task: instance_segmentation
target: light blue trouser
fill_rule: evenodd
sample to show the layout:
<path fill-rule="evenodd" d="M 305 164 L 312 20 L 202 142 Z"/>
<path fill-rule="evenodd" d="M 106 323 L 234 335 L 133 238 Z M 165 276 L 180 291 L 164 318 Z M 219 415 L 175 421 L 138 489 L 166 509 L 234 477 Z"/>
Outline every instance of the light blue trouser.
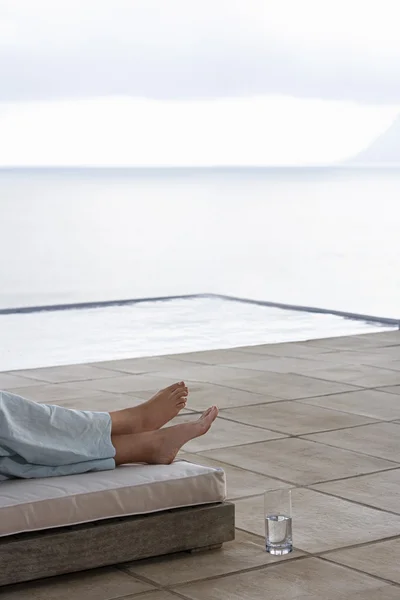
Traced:
<path fill-rule="evenodd" d="M 53 405 L 39 404 L 8 392 L 0 392 L 0 479 L 17 477 L 22 478 L 31 478 L 57 476 L 111 469 L 115 468 L 115 450 L 111 441 L 111 418 L 110 413 L 74 410 Z"/>

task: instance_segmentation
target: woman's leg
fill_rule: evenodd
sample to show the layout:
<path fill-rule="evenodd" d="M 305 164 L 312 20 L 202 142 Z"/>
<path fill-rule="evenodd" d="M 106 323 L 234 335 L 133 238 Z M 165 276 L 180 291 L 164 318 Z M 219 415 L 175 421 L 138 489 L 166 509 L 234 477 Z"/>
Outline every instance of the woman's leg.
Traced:
<path fill-rule="evenodd" d="M 186 404 L 188 393 L 188 389 L 183 381 L 172 385 L 162 390 L 149 400 L 137 406 L 121 410 L 110 412 L 112 426 L 111 435 L 113 436 L 134 434 L 159 429 L 177 415 Z"/>
<path fill-rule="evenodd" d="M 110 469 L 115 467 L 115 450 L 111 442 L 111 421 L 110 414 L 106 412 L 81 411 L 52 405 L 39 404 L 8 392 L 0 392 L 0 475 L 15 477 L 40 477 L 69 474 L 92 470 Z"/>
<path fill-rule="evenodd" d="M 172 463 L 181 447 L 189 441 L 206 433 L 210 428 L 218 413 L 218 409 L 214 406 L 203 413 L 203 415 L 196 421 L 185 423 L 154 431 L 128 435 L 120 435 L 112 436 L 112 443 L 116 451 L 115 459 L 116 465 L 131 463 L 166 464 Z"/>

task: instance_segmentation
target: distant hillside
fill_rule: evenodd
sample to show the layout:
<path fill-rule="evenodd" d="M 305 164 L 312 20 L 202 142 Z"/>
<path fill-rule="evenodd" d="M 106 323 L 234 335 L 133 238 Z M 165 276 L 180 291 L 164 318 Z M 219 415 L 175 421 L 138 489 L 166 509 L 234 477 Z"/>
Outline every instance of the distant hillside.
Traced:
<path fill-rule="evenodd" d="M 400 164 L 400 115 L 394 122 L 389 129 L 380 136 L 367 148 L 349 161 L 351 164 L 377 164 L 381 165 L 386 164 Z"/>

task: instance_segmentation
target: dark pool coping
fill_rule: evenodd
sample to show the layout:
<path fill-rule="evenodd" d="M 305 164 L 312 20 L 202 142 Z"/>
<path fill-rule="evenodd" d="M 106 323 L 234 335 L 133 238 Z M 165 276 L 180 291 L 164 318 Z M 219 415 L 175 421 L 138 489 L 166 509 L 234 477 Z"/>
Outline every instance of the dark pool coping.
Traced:
<path fill-rule="evenodd" d="M 198 294 L 141 298 L 135 299 L 127 299 L 73 303 L 69 303 L 46 305 L 26 306 L 0 309 L 0 315 L 25 314 L 40 312 L 48 312 L 103 308 L 117 306 L 123 306 L 148 302 L 164 302 L 176 300 L 206 298 L 237 302 L 286 310 L 319 314 L 327 314 L 347 319 L 397 327 L 400 331 L 400 319 L 355 313 L 324 308 L 257 300 L 226 295 L 205 293 Z"/>

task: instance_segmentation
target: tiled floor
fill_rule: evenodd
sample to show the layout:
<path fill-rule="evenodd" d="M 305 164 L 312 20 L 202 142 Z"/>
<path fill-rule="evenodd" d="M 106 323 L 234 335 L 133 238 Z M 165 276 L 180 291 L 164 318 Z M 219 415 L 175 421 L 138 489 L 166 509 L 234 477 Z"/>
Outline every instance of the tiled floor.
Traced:
<path fill-rule="evenodd" d="M 191 418 L 211 404 L 220 404 L 220 417 L 209 434 L 186 445 L 181 456 L 192 461 L 226 468 L 228 496 L 236 505 L 237 538 L 221 550 L 193 555 L 178 555 L 4 588 L 0 591 L 4 600 L 84 600 L 172 600 L 176 598 L 198 600 L 318 599 L 335 600 L 398 600 L 400 596 L 399 564 L 400 560 L 400 331 L 366 335 L 160 357 L 0 373 L 0 387 L 39 401 L 56 403 L 72 408 L 110 410 L 137 404 L 158 388 L 184 378 L 192 391 L 184 418 Z M 263 491 L 293 486 L 293 530 L 296 550 L 284 559 L 274 558 L 265 553 L 263 545 Z"/>

